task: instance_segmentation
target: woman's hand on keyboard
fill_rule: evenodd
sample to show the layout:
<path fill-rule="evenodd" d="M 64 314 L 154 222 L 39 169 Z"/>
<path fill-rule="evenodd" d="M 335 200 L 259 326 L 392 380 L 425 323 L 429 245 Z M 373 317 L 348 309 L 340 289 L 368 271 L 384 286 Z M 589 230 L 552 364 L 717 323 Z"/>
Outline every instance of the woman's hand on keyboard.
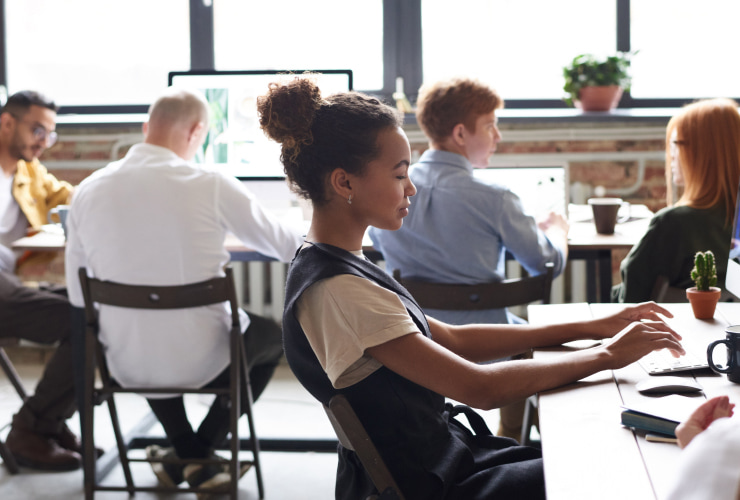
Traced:
<path fill-rule="evenodd" d="M 681 336 L 668 326 L 663 320 L 660 315 L 667 317 L 673 317 L 672 313 L 657 304 L 653 302 L 646 302 L 636 305 L 627 307 L 617 313 L 595 320 L 591 322 L 593 338 L 598 339 L 610 338 L 620 332 L 633 322 L 644 322 L 652 324 L 660 324 L 655 327 L 664 331 L 673 333 L 677 339 L 681 341 Z"/>
<path fill-rule="evenodd" d="M 612 360 L 610 368 L 620 368 L 638 360 L 652 351 L 662 349 L 669 349 L 675 356 L 684 355 L 685 351 L 679 342 L 680 336 L 664 323 L 657 321 L 636 321 L 630 324 L 602 346 L 609 354 Z"/>

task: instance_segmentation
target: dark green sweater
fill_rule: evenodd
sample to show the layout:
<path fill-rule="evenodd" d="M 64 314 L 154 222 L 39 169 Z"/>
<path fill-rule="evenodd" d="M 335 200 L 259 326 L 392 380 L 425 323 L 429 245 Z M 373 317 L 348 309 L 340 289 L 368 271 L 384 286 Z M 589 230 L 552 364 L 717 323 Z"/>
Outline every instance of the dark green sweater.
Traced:
<path fill-rule="evenodd" d="M 715 254 L 718 277 L 717 286 L 724 287 L 731 235 L 731 221 L 725 222 L 725 207 L 716 207 L 709 209 L 696 209 L 684 206 L 676 206 L 660 210 L 653 218 L 646 233 L 638 244 L 633 247 L 620 266 L 622 283 L 612 288 L 612 301 L 633 303 L 649 300 L 653 287 L 658 276 L 666 276 L 671 287 L 686 288 L 693 286 L 690 276 L 695 252 L 710 250 Z"/>

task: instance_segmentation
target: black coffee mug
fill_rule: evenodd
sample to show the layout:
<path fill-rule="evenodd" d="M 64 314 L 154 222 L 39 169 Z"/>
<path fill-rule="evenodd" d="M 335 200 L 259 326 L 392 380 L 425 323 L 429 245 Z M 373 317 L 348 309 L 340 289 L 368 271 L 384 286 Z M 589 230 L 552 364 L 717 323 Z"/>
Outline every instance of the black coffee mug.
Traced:
<path fill-rule="evenodd" d="M 707 358 L 710 368 L 717 373 L 723 374 L 727 374 L 729 381 L 740 384 L 740 325 L 735 325 L 726 327 L 726 338 L 722 340 L 718 340 L 710 343 L 707 349 Z M 727 367 L 720 367 L 715 364 L 713 360 L 713 352 L 715 347 L 720 344 L 725 344 L 727 351 Z"/>

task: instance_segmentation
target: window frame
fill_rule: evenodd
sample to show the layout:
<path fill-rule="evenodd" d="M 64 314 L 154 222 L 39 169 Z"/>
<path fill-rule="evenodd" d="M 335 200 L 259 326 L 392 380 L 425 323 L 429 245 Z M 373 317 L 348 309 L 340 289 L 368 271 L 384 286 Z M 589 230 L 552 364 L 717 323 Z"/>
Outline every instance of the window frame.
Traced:
<path fill-rule="evenodd" d="M 392 95 L 395 90 L 397 77 L 402 77 L 408 98 L 415 103 L 417 91 L 423 82 L 421 0 L 383 0 L 383 88 L 374 90 L 358 89 L 378 96 L 392 103 Z M 215 71 L 213 0 L 189 0 L 190 16 L 190 71 Z M 147 112 L 150 104 L 128 105 L 61 106 L 60 114 L 134 114 Z M 616 0 L 617 16 L 617 36 L 615 50 L 625 52 L 630 51 L 630 0 Z M 695 97 L 676 99 L 634 99 L 629 92 L 625 92 L 618 108 L 677 108 L 694 101 Z M 506 99 L 506 109 L 564 109 L 569 108 L 562 99 Z M 7 52 L 5 0 L 0 0 L 0 86 L 7 88 Z"/>

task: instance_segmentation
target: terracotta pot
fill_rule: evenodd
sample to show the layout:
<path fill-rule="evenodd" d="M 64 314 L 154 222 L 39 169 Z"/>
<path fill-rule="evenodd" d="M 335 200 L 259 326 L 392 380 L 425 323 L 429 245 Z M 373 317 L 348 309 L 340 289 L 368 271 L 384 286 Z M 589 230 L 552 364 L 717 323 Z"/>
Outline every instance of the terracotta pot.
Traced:
<path fill-rule="evenodd" d="M 608 86 L 593 86 L 583 87 L 579 92 L 579 98 L 574 103 L 576 107 L 586 111 L 608 111 L 616 107 L 623 94 L 623 90 L 620 86 L 614 85 Z"/>
<path fill-rule="evenodd" d="M 715 309 L 721 295 L 721 289 L 717 287 L 710 287 L 710 291 L 698 291 L 695 286 L 686 290 L 687 298 L 691 304 L 694 315 L 697 319 L 712 319 L 714 315 Z"/>

